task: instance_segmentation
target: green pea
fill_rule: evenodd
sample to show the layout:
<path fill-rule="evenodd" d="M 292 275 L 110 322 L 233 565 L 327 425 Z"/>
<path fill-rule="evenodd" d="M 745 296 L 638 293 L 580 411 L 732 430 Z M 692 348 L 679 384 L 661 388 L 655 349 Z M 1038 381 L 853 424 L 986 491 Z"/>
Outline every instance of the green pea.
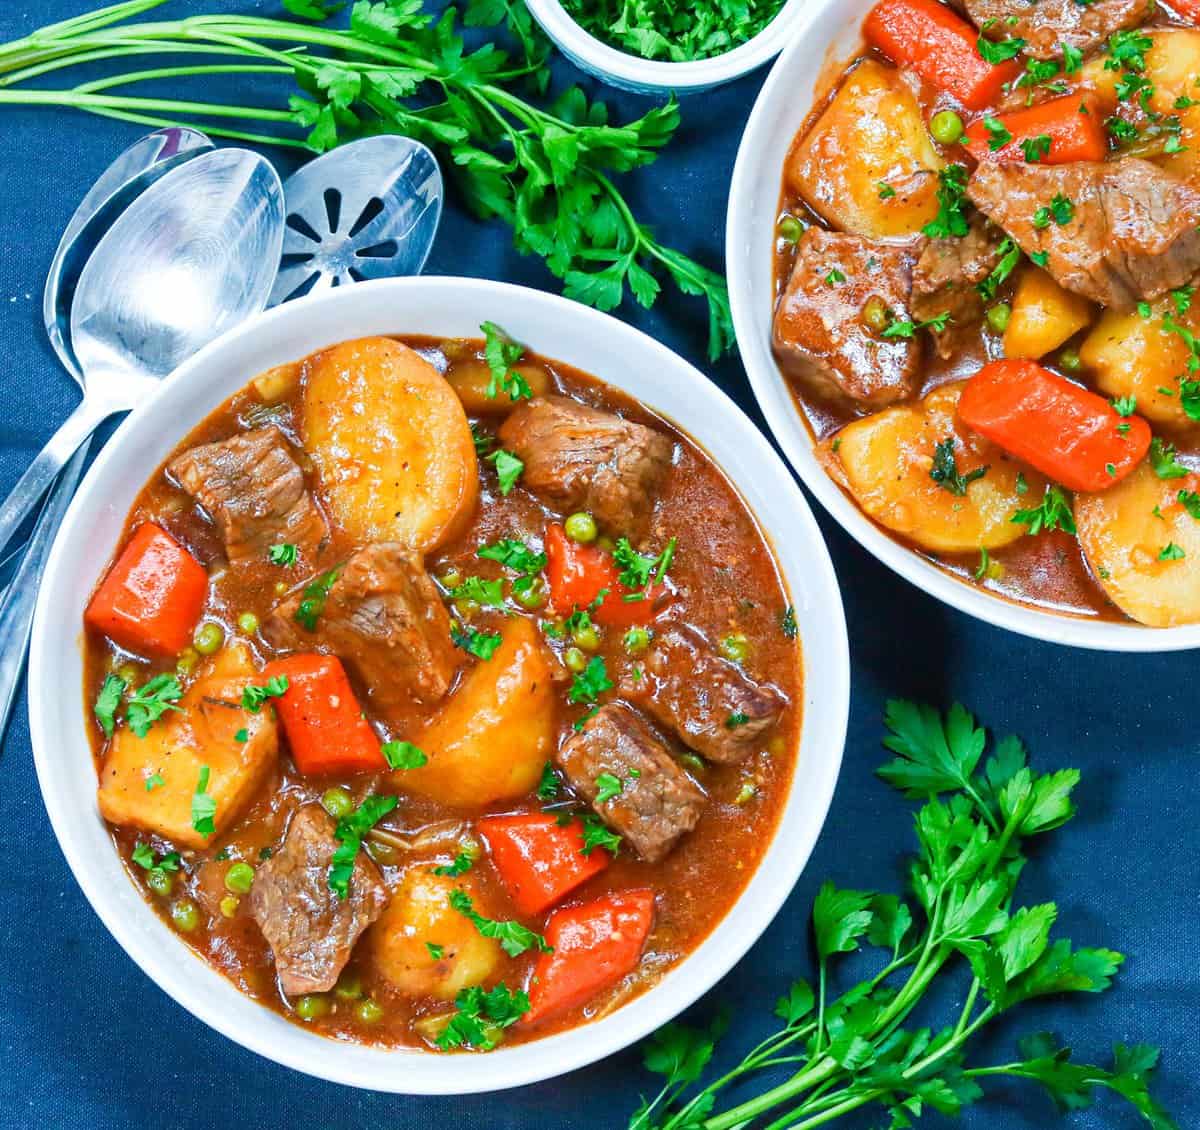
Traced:
<path fill-rule="evenodd" d="M 567 517 L 564 526 L 565 532 L 570 539 L 581 544 L 592 543 L 598 537 L 598 529 L 594 518 L 590 513 L 578 512 Z"/>
<path fill-rule="evenodd" d="M 694 772 L 703 772 L 706 768 L 706 763 L 696 754 L 689 752 L 679 755 L 679 760 L 686 766 Z"/>
<path fill-rule="evenodd" d="M 257 632 L 259 625 L 258 617 L 253 612 L 242 612 L 237 618 L 237 624 L 240 631 L 247 635 L 252 635 Z"/>
<path fill-rule="evenodd" d="M 741 663 L 745 661 L 749 653 L 749 641 L 743 633 L 733 633 L 723 638 L 720 642 L 720 650 L 723 656 L 732 662 Z"/>
<path fill-rule="evenodd" d="M 577 647 L 571 647 L 566 650 L 563 655 L 563 660 L 568 669 L 575 673 L 582 673 L 586 668 L 588 663 L 588 659 L 585 653 Z"/>
<path fill-rule="evenodd" d="M 528 610 L 535 610 L 541 607 L 545 603 L 546 597 L 545 585 L 541 577 L 536 577 L 529 586 L 518 589 L 514 587 L 513 594 L 515 600 L 522 607 Z"/>
<path fill-rule="evenodd" d="M 478 860 L 482 854 L 482 846 L 479 841 L 471 838 L 465 838 L 459 841 L 459 853 L 465 856 L 473 862 Z"/>
<path fill-rule="evenodd" d="M 611 553 L 615 550 L 615 543 L 611 538 L 606 535 L 602 535 L 597 538 L 596 543 L 597 547 L 606 552 Z"/>
<path fill-rule="evenodd" d="M 160 869 L 153 869 L 147 874 L 146 881 L 147 885 L 155 894 L 165 897 L 171 894 L 173 887 L 173 877 L 167 872 Z"/>
<path fill-rule="evenodd" d="M 462 583 L 463 579 L 461 572 L 457 569 L 451 568 L 444 572 L 439 579 L 442 586 L 448 590 L 456 588 Z"/>
<path fill-rule="evenodd" d="M 596 651 L 600 645 L 600 635 L 596 626 L 591 622 L 571 628 L 571 639 L 578 647 L 588 651 Z"/>
<path fill-rule="evenodd" d="M 191 672 L 199 661 L 200 654 L 193 646 L 187 646 L 179 653 L 176 663 L 176 672 L 180 675 L 186 675 Z"/>
<path fill-rule="evenodd" d="M 350 794 L 346 789 L 339 787 L 334 787 L 329 789 L 323 794 L 321 803 L 328 813 L 336 819 L 340 819 L 350 814 L 354 807 L 354 803 Z"/>
<path fill-rule="evenodd" d="M 777 229 L 780 237 L 786 241 L 793 244 L 797 243 L 805 231 L 805 224 L 795 216 L 785 215 L 779 220 Z"/>
<path fill-rule="evenodd" d="M 124 663 L 118 667 L 115 673 L 124 681 L 127 687 L 131 687 L 139 680 L 139 669 L 133 663 Z"/>
<path fill-rule="evenodd" d="M 190 932 L 195 930 L 199 924 L 199 911 L 194 902 L 187 899 L 181 899 L 173 904 L 171 910 L 171 918 L 176 928 L 183 932 Z"/>
<path fill-rule="evenodd" d="M 1082 363 L 1080 355 L 1076 350 L 1072 349 L 1062 350 L 1059 356 L 1059 365 L 1064 371 L 1071 372 L 1078 371 L 1081 367 Z"/>
<path fill-rule="evenodd" d="M 889 321 L 889 310 L 883 299 L 876 295 L 870 298 L 863 306 L 861 314 L 862 321 L 869 329 L 878 334 L 882 334 L 887 328 Z"/>
<path fill-rule="evenodd" d="M 474 617 L 480 610 L 480 605 L 476 600 L 468 598 L 463 598 L 455 601 L 454 606 L 459 616 L 464 620 L 468 620 Z"/>
<path fill-rule="evenodd" d="M 307 994 L 298 998 L 294 1007 L 296 1015 L 304 1021 L 310 1021 L 324 1016 L 330 1011 L 330 1004 L 328 998 L 321 994 Z"/>
<path fill-rule="evenodd" d="M 254 878 L 254 868 L 246 862 L 236 862 L 231 865 L 226 873 L 224 882 L 227 889 L 236 894 L 245 894 L 250 891 Z"/>
<path fill-rule="evenodd" d="M 635 656 L 643 654 L 649 646 L 650 640 L 649 632 L 645 628 L 633 627 L 624 636 L 624 646 L 628 654 Z"/>
<path fill-rule="evenodd" d="M 988 308 L 986 316 L 989 327 L 997 333 L 1004 333 L 1009 324 L 1012 312 L 1009 303 L 998 303 Z"/>
<path fill-rule="evenodd" d="M 930 132 L 935 141 L 944 146 L 954 145 L 962 138 L 964 131 L 964 124 L 960 116 L 955 111 L 945 110 L 934 115 L 930 123 Z"/>
<path fill-rule="evenodd" d="M 211 620 L 200 625 L 195 634 L 193 642 L 196 650 L 202 655 L 211 655 L 216 653 L 224 643 L 224 631 L 221 625 Z"/>
<path fill-rule="evenodd" d="M 334 993 L 341 1000 L 359 1000 L 363 995 L 363 991 L 360 977 L 355 973 L 345 973 L 335 986 Z"/>
<path fill-rule="evenodd" d="M 222 898 L 220 902 L 219 907 L 222 916 L 228 919 L 232 918 L 236 915 L 241 901 L 235 896 L 229 895 Z"/>
<path fill-rule="evenodd" d="M 757 788 L 752 782 L 743 782 L 733 802 L 738 805 L 745 805 L 757 795 Z"/>
<path fill-rule="evenodd" d="M 284 596 L 288 591 L 289 587 L 287 582 L 280 580 L 275 583 L 274 591 L 277 596 Z"/>
<path fill-rule="evenodd" d="M 375 1024 L 384 1017 L 384 1009 L 374 999 L 368 998 L 359 1003 L 355 1011 L 357 1019 L 365 1024 Z"/>

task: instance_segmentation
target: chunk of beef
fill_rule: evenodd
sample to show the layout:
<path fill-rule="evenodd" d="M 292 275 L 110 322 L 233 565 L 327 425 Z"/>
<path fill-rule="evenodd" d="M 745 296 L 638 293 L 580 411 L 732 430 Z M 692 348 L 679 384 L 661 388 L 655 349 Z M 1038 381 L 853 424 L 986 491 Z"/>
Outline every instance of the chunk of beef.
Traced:
<path fill-rule="evenodd" d="M 521 484 L 562 511 L 587 510 L 608 529 L 626 534 L 635 540 L 643 531 L 654 506 L 657 490 L 672 460 L 674 445 L 669 437 L 653 429 L 563 397 L 547 396 L 522 403 L 510 414 L 498 432 L 501 444 L 524 462 Z"/>
<path fill-rule="evenodd" d="M 1010 234 L 1028 255 L 1046 256 L 1045 267 L 1061 285 L 1105 306 L 1124 311 L 1186 283 L 1200 268 L 1200 192 L 1141 158 L 1125 158 L 1105 163 L 1080 162 L 1054 166 L 1026 163 L 1007 165 L 984 163 L 969 180 L 968 197 L 988 216 Z M 1052 223 L 1041 229 L 1034 226 L 1034 214 L 1059 194 L 1074 204 L 1074 217 L 1066 225 Z"/>
<path fill-rule="evenodd" d="M 326 522 L 307 489 L 304 473 L 292 455 L 287 439 L 277 426 L 270 426 L 235 435 L 227 440 L 196 446 L 173 459 L 167 470 L 211 517 L 223 536 L 227 558 L 234 563 L 249 559 L 265 561 L 269 546 L 281 543 L 295 544 L 304 560 L 313 561 L 328 535 Z"/>
<path fill-rule="evenodd" d="M 1087 53 L 1100 46 L 1116 31 L 1136 27 L 1148 19 L 1155 9 L 1155 0 L 1090 0 L 1086 4 L 1076 0 L 965 0 L 965 8 L 972 21 L 992 38 L 1016 37 L 1025 40 L 1025 52 L 1035 58 L 1046 60 L 1061 57 L 1063 43 Z"/>
<path fill-rule="evenodd" d="M 296 617 L 300 604 L 307 599 L 304 588 L 292 594 L 273 611 L 262 631 L 271 646 L 281 651 L 326 650 L 342 658 L 366 686 L 368 701 L 389 715 L 411 704 L 431 704 L 441 699 L 449 689 L 460 660 L 450 637 L 450 620 L 437 588 L 408 549 L 398 543 L 377 543 L 362 549 L 344 564 L 330 588 L 316 619 L 316 629 L 311 633 Z"/>
<path fill-rule="evenodd" d="M 666 856 L 680 837 L 695 826 L 707 797 L 672 757 L 663 741 L 636 712 L 620 702 L 602 707 L 556 754 L 556 761 L 576 791 L 591 803 L 605 823 L 628 840 L 642 859 L 653 863 Z M 621 793 L 597 804 L 599 775 L 609 774 L 621 781 Z"/>
<path fill-rule="evenodd" d="M 962 237 L 928 239 L 914 269 L 912 308 L 914 319 L 926 323 L 945 313 L 951 316 L 946 328 L 933 333 L 939 355 L 946 359 L 953 355 L 964 330 L 970 330 L 982 317 L 985 306 L 976 285 L 987 278 L 998 262 L 997 251 L 1003 240 L 1003 233 L 976 213 L 971 219 L 968 234 Z"/>
<path fill-rule="evenodd" d="M 880 244 L 856 235 L 833 233 L 813 227 L 801 238 L 793 271 L 776 308 L 773 327 L 773 346 L 782 366 L 812 394 L 827 400 L 849 399 L 873 410 L 903 399 L 917 391 L 922 345 L 916 336 L 886 338 L 869 328 L 862 314 L 871 298 L 879 298 L 898 322 L 910 319 L 914 246 Z"/>
<path fill-rule="evenodd" d="M 332 990 L 360 934 L 381 915 L 391 898 L 377 868 L 365 852 L 358 852 L 345 900 L 329 888 L 329 874 L 333 855 L 337 848 L 334 820 L 318 805 L 306 805 L 294 813 L 282 847 L 258 869 L 249 895 L 251 912 L 273 951 L 280 987 L 287 996 Z"/>
<path fill-rule="evenodd" d="M 621 689 L 665 726 L 673 730 L 684 744 L 712 762 L 737 763 L 762 746 L 763 737 L 778 721 L 788 701 L 784 694 L 772 685 L 761 685 L 750 678 L 740 666 L 717 655 L 710 642 L 691 626 L 671 625 L 665 630 L 647 656 L 640 680 L 629 680 Z"/>

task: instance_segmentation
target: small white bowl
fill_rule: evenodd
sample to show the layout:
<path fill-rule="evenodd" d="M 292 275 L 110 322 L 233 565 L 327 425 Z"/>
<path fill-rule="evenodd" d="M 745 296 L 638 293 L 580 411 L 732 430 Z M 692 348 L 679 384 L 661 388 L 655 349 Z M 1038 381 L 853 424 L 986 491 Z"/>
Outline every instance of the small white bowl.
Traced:
<path fill-rule="evenodd" d="M 845 623 L 837 582 L 818 527 L 789 471 L 745 415 L 697 370 L 645 334 L 589 308 L 543 292 L 482 280 L 425 277 L 362 283 L 285 304 L 224 336 L 173 373 L 154 398 L 129 416 L 98 458 L 74 500 L 49 559 L 35 618 L 29 677 L 29 708 L 34 757 L 45 805 L 68 864 L 98 916 L 138 966 L 184 1008 L 229 1038 L 270 1059 L 320 1078 L 373 1090 L 418 1094 L 487 1092 L 542 1080 L 596 1061 L 642 1038 L 689 1006 L 730 970 L 769 924 L 800 876 L 824 821 L 839 771 L 848 718 L 849 664 Z M 528 1044 L 467 1057 L 374 1048 L 322 1038 L 256 1003 L 195 955 L 148 906 L 125 872 L 96 806 L 96 773 L 86 731 L 81 645 L 83 609 L 141 487 L 186 433 L 257 373 L 348 338 L 384 334 L 476 335 L 481 319 L 491 318 L 541 353 L 573 364 L 628 392 L 672 420 L 709 450 L 770 534 L 791 595 L 806 660 L 802 726 L 797 766 L 780 824 L 754 877 L 727 916 L 695 951 L 646 993 L 600 1021 Z"/>
<path fill-rule="evenodd" d="M 739 351 L 760 406 L 780 446 L 810 491 L 851 536 L 882 562 L 922 590 L 957 609 L 986 622 L 1037 639 L 1104 651 L 1161 652 L 1200 647 L 1200 625 L 1164 629 L 1081 617 L 1016 603 L 958 579 L 892 538 L 866 516 L 826 473 L 815 456 L 813 436 L 796 405 L 772 353 L 773 251 L 785 156 L 812 109 L 817 88 L 838 73 L 830 68 L 861 50 L 861 23 L 876 0 L 810 0 L 790 33 L 794 40 L 776 62 L 757 99 L 740 146 L 732 181 L 727 218 L 726 258 L 732 312 Z"/>
<path fill-rule="evenodd" d="M 697 93 L 736 79 L 769 61 L 793 40 L 796 25 L 811 0 L 787 0 L 773 20 L 751 39 L 730 51 L 712 58 L 681 63 L 646 59 L 614 48 L 587 33 L 565 10 L 559 0 L 527 0 L 528 9 L 560 51 L 582 70 L 616 88 L 646 94 L 673 92 L 679 95 Z"/>

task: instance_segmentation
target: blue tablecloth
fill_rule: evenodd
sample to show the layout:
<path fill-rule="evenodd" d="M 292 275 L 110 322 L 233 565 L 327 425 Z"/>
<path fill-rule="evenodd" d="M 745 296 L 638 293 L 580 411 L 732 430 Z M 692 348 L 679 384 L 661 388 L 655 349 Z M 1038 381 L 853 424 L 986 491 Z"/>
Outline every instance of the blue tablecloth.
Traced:
<path fill-rule="evenodd" d="M 1185 1128 L 1200 1126 L 1198 1021 L 1200 1014 L 1200 856 L 1194 843 L 1199 806 L 1193 658 L 1105 656 L 1022 640 L 949 611 L 890 574 L 819 513 L 842 582 L 853 656 L 852 717 L 843 773 L 829 820 L 805 875 L 778 919 L 738 968 L 696 1008 L 703 1017 L 724 1000 L 738 1006 L 729 1048 L 746 1047 L 766 1032 L 773 1002 L 791 975 L 812 971 L 807 911 L 822 878 L 857 887 L 900 884 L 900 859 L 912 843 L 910 806 L 876 779 L 883 701 L 898 694 L 943 704 L 960 699 L 998 730 L 1022 733 L 1041 767 L 1075 765 L 1083 770 L 1079 819 L 1044 843 L 1023 881 L 1029 901 L 1060 900 L 1060 928 L 1081 944 L 1105 944 L 1131 955 L 1116 990 L 1103 997 L 1042 1004 L 999 1028 L 980 1050 L 984 1061 L 1009 1057 L 1016 1036 L 1043 1028 L 1055 1030 L 1087 1057 L 1103 1057 L 1112 1041 L 1160 1043 L 1165 1051 L 1159 1092 Z M 24 707 L 20 707 L 0 758 L 0 1127 L 91 1127 L 97 1130 L 234 1127 L 622 1127 L 642 1094 L 656 1086 L 633 1049 L 568 1077 L 490 1098 L 412 1099 L 359 1092 L 304 1077 L 250 1054 L 204 1027 L 157 989 L 116 946 L 81 896 L 54 842 L 33 775 Z M 75 389 L 53 360 L 40 323 L 40 287 L 58 235 L 84 191 L 139 128 L 59 111 L 0 109 L 0 388 L 0 491 L 4 491 L 77 400 Z M 684 105 L 680 135 L 658 162 L 625 181 L 635 209 L 672 244 L 717 267 L 721 264 L 726 194 L 739 137 L 761 80 L 761 73 Z M 476 222 L 452 201 L 427 270 L 554 286 L 539 262 L 517 256 L 503 225 Z M 626 304 L 618 313 L 693 360 L 762 423 L 737 359 L 706 363 L 703 308 L 668 292 L 653 313 Z M 1033 1130 L 1058 1123 L 1046 1097 L 1025 1087 L 1007 1086 L 963 1119 L 974 1130 Z M 89 0 L 6 0 L 0 7 L 0 41 L 91 8 Z M 243 0 L 175 0 L 163 15 L 272 10 Z M 1134 1126 L 1129 1110 L 1103 1098 L 1095 1110 L 1072 1119 L 1078 1127 Z M 641 113 L 643 100 L 608 92 L 617 119 Z M 866 1128 L 885 1120 L 865 1117 L 851 1125 Z M 806 660 L 822 663 L 818 645 Z"/>

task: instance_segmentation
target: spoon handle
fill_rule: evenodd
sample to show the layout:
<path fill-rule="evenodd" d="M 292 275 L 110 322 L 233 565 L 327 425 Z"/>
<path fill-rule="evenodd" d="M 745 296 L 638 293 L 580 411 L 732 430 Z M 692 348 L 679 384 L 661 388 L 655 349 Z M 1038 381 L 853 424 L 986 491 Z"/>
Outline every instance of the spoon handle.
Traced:
<path fill-rule="evenodd" d="M 59 478 L 37 521 L 22 561 L 8 589 L 0 600 L 0 740 L 5 733 L 24 667 L 34 611 L 42 575 L 50 549 L 73 496 L 85 463 L 90 441 L 85 441 L 76 452 Z"/>
<path fill-rule="evenodd" d="M 85 398 L 64 422 L 18 481 L 8 496 L 0 506 L 0 551 L 4 548 L 31 512 L 63 466 L 80 445 L 112 411 L 110 406 Z"/>

